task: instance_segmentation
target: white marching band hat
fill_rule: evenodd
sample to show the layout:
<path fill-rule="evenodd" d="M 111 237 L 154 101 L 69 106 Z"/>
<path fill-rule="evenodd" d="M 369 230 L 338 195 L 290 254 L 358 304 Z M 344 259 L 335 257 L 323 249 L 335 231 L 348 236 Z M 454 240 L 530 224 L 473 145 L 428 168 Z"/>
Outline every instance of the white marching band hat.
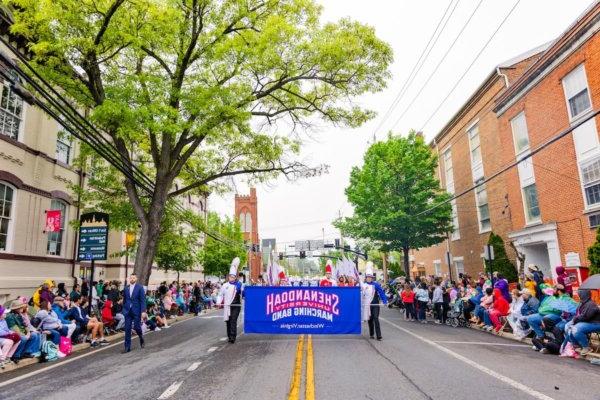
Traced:
<path fill-rule="evenodd" d="M 374 277 L 373 267 L 374 265 L 372 261 L 368 261 L 366 265 L 366 269 L 365 274 L 366 277 Z"/>
<path fill-rule="evenodd" d="M 232 261 L 229 272 L 229 275 L 236 276 L 237 276 L 237 271 L 240 264 L 240 259 L 239 257 L 235 257 Z"/>

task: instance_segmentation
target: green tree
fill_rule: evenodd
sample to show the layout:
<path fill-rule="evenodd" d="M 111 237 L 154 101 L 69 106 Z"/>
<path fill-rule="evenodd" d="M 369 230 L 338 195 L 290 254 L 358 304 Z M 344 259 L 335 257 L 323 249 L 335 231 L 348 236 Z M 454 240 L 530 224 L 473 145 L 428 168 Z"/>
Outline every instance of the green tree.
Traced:
<path fill-rule="evenodd" d="M 160 228 L 168 201 L 189 192 L 225 190 L 224 178 L 242 175 L 262 182 L 283 173 L 292 178 L 319 173 L 320 168 L 310 168 L 295 160 L 302 144 L 297 130 L 320 125 L 320 120 L 340 126 L 356 127 L 373 117 L 373 113 L 356 105 L 352 100 L 361 94 L 381 91 L 390 77 L 391 48 L 377 37 L 373 28 L 347 19 L 334 23 L 320 23 L 321 7 L 313 0 L 95 0 L 0 0 L 13 8 L 12 32 L 28 39 L 32 65 L 47 80 L 58 87 L 78 108 L 87 110 L 90 120 L 103 131 L 125 162 L 143 169 L 154 181 L 154 189 L 150 195 L 143 194 L 130 177 L 112 175 L 107 178 L 124 187 L 140 227 L 135 269 L 142 283 L 147 283 L 158 244 Z M 105 187 L 116 186 L 107 181 Z"/>
<path fill-rule="evenodd" d="M 488 244 L 493 246 L 494 252 L 494 259 L 490 265 L 490 261 L 486 261 L 486 267 L 489 273 L 496 271 L 503 275 L 509 282 L 518 282 L 518 277 L 517 270 L 513 262 L 508 257 L 506 251 L 504 242 L 501 236 L 491 232 L 488 240 Z"/>
<path fill-rule="evenodd" d="M 590 275 L 600 273 L 600 229 L 598 229 L 596 235 L 596 241 L 593 245 L 588 248 L 588 258 L 590 262 Z"/>
<path fill-rule="evenodd" d="M 346 189 L 347 198 L 354 208 L 354 216 L 336 222 L 337 226 L 346 234 L 356 238 L 364 238 L 382 244 L 380 251 L 403 251 L 403 263 L 405 274 L 409 276 L 409 250 L 433 245 L 444 240 L 447 234 L 452 228 L 451 208 L 448 194 L 442 189 L 436 176 L 437 158 L 421 136 L 411 132 L 407 137 L 389 136 L 386 141 L 377 142 L 371 145 L 364 156 L 364 166 L 352 168 L 349 185 Z"/>
<path fill-rule="evenodd" d="M 155 257 L 155 261 L 158 267 L 166 271 L 174 271 L 178 273 L 191 271 L 193 267 L 198 265 L 200 261 L 200 251 L 201 247 L 200 240 L 200 236 L 195 232 L 183 232 L 183 230 L 179 232 L 169 232 L 161 236 Z"/>
<path fill-rule="evenodd" d="M 210 236 L 206 236 L 204 245 L 200 253 L 199 258 L 203 266 L 205 275 L 224 276 L 229 272 L 231 262 L 235 257 L 239 257 L 241 261 L 240 266 L 245 264 L 247 257 L 247 252 L 244 246 L 244 241 L 239 222 L 228 217 L 221 219 L 217 213 L 210 212 L 207 219 L 208 231 L 217 233 L 219 238 L 224 240 L 218 240 Z"/>

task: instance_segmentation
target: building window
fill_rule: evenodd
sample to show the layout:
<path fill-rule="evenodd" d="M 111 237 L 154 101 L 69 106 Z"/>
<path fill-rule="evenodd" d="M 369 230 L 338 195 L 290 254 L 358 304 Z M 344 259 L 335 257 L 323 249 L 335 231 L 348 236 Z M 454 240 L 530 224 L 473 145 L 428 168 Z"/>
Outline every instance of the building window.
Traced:
<path fill-rule="evenodd" d="M 454 193 L 453 170 L 451 152 L 450 148 L 443 153 L 444 169 L 445 173 L 446 189 L 449 193 Z"/>
<path fill-rule="evenodd" d="M 433 262 L 434 268 L 434 273 L 437 277 L 441 276 L 441 262 L 438 260 Z"/>
<path fill-rule="evenodd" d="M 478 209 L 478 213 L 480 232 L 485 232 L 491 230 L 491 224 L 489 212 L 487 193 L 485 184 L 482 184 L 475 189 L 477 209 Z"/>
<path fill-rule="evenodd" d="M 56 147 L 56 159 L 61 162 L 68 165 L 71 161 L 72 151 L 72 138 L 70 134 L 64 130 L 58 132 Z"/>
<path fill-rule="evenodd" d="M 527 221 L 532 222 L 539 221 L 540 217 L 540 211 L 538 201 L 538 196 L 536 184 L 535 183 L 530 185 L 523 188 L 523 195 L 525 203 Z"/>
<path fill-rule="evenodd" d="M 8 136 L 15 140 L 19 140 L 19 135 L 22 119 L 23 102 L 21 98 L 13 92 L 9 85 L 5 84 L 2 87 L 2 94 L 0 102 L 0 134 Z"/>
<path fill-rule="evenodd" d="M 460 274 L 464 274 L 464 264 L 463 260 L 456 260 L 455 258 L 454 262 L 456 274 L 457 279 L 459 275 Z"/>
<path fill-rule="evenodd" d="M 245 220 L 246 232 L 252 232 L 252 218 L 250 212 L 247 212 L 245 216 Z"/>
<path fill-rule="evenodd" d="M 53 199 L 51 202 L 50 210 L 61 210 L 61 227 L 60 231 L 56 232 L 48 232 L 47 254 L 52 255 L 60 256 L 62 248 L 64 237 L 65 225 L 67 210 L 67 204 L 59 200 Z"/>
<path fill-rule="evenodd" d="M 585 197 L 587 206 L 592 206 L 600 204 L 600 158 L 597 158 L 589 162 L 582 165 L 582 174 L 581 172 L 584 187 Z"/>
<path fill-rule="evenodd" d="M 515 148 L 517 154 L 521 153 L 522 151 L 526 150 L 530 147 L 525 115 L 524 112 L 522 112 L 511 120 L 511 125 L 512 129 Z"/>
<path fill-rule="evenodd" d="M 0 182 L 0 251 L 6 251 L 8 248 L 9 238 L 12 226 L 12 221 L 14 198 L 14 189 L 6 184 Z"/>
<path fill-rule="evenodd" d="M 591 109 L 591 103 L 585 70 L 583 64 L 582 64 L 563 78 L 563 86 L 570 116 L 572 120 L 585 112 Z"/>
<path fill-rule="evenodd" d="M 471 160 L 473 168 L 474 167 L 481 164 L 482 160 L 480 144 L 480 139 L 478 129 L 478 125 L 474 125 L 469 131 L 468 130 L 471 155 Z"/>
<path fill-rule="evenodd" d="M 456 240 L 460 239 L 459 221 L 458 218 L 457 205 L 456 200 L 452 200 L 451 204 L 452 208 L 452 215 L 453 231 L 451 235 L 451 240 Z"/>

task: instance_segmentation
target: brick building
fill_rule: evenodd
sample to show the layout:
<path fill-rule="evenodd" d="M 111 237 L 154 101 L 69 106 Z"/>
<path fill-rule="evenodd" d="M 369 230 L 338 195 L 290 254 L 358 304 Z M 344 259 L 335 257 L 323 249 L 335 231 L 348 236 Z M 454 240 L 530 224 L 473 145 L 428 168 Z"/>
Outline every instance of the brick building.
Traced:
<path fill-rule="evenodd" d="M 542 46 L 498 65 L 459 110 L 435 137 L 431 144 L 432 149 L 439 155 L 439 179 L 445 189 L 452 194 L 460 193 L 478 183 L 499 169 L 502 164 L 498 153 L 501 146 L 498 121 L 493 111 L 495 101 L 540 55 L 547 46 Z M 504 237 L 510 229 L 510 218 L 506 185 L 502 176 L 454 200 L 452 206 L 454 231 L 449 235 L 449 239 L 439 245 L 413 252 L 413 264 L 411 272 L 415 275 L 457 276 L 461 272 L 474 275 L 483 269 L 482 251 L 492 231 Z M 451 255 L 450 266 L 446 255 L 447 251 Z"/>
<path fill-rule="evenodd" d="M 250 273 L 250 279 L 257 280 L 262 270 L 262 259 L 259 246 L 260 242 L 259 238 L 258 229 L 257 197 L 255 188 L 250 188 L 250 195 L 235 195 L 235 216 L 239 219 L 245 243 L 249 246 L 247 266 Z"/>
<path fill-rule="evenodd" d="M 525 256 L 525 264 L 535 263 L 541 266 L 546 274 L 555 273 L 554 266 L 563 265 L 575 267 L 587 265 L 587 249 L 595 240 L 595 229 L 600 223 L 600 142 L 597 129 L 600 118 L 592 118 L 560 140 L 520 163 L 505 174 L 510 206 L 512 228 L 507 236 Z M 560 37 L 556 39 L 527 71 L 497 99 L 495 109 L 499 123 L 499 139 L 501 143 L 501 165 L 513 162 L 528 154 L 556 134 L 590 117 L 600 106 L 600 3 L 595 1 Z"/>
<path fill-rule="evenodd" d="M 595 229 L 600 223 L 600 143 L 597 126 L 600 117 L 594 117 L 570 134 L 477 189 L 453 201 L 454 229 L 447 241 L 439 245 L 412 252 L 412 274 L 448 275 L 447 250 L 453 257 L 451 266 L 453 277 L 463 271 L 472 276 L 483 269 L 482 251 L 491 231 L 501 235 L 506 243 L 512 242 L 525 258 L 525 262 L 538 264 L 548 276 L 552 276 L 557 265 L 585 266 L 587 249 L 595 240 Z M 595 1 L 567 30 L 554 41 L 499 65 L 434 139 L 431 145 L 440 157 L 439 176 L 443 186 L 449 193 L 459 193 L 527 155 L 551 137 L 590 116 L 600 105 L 600 40 L 597 34 L 600 27 L 600 2 Z M 507 248 L 508 257 L 515 258 L 514 252 Z"/>

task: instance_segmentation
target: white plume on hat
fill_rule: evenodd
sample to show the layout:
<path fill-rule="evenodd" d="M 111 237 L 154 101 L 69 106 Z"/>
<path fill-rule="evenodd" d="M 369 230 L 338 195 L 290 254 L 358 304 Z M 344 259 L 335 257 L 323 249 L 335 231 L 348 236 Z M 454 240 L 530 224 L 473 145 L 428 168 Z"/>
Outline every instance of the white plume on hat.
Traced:
<path fill-rule="evenodd" d="M 232 260 L 229 272 L 229 275 L 237 276 L 237 271 L 240 264 L 240 258 L 238 257 L 236 257 Z"/>
<path fill-rule="evenodd" d="M 365 276 L 370 277 L 374 277 L 373 267 L 374 265 L 372 261 L 368 261 L 366 265 L 366 267 Z"/>

